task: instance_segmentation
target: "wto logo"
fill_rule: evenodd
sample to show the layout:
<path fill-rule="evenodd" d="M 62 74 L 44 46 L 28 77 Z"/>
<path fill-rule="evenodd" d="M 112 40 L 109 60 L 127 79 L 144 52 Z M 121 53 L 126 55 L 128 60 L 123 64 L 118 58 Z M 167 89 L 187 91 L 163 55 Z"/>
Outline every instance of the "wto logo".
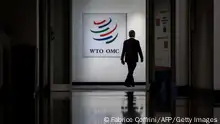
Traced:
<path fill-rule="evenodd" d="M 117 29 L 118 25 L 116 24 L 114 28 L 111 30 L 110 30 L 109 26 L 112 22 L 112 20 L 110 17 L 108 23 L 106 20 L 100 21 L 94 21 L 94 25 L 98 27 L 99 30 L 97 30 L 95 31 L 90 29 L 91 32 L 95 34 L 99 34 L 99 37 L 97 38 L 93 38 L 94 40 L 99 41 L 105 41 L 107 45 L 108 44 L 111 43 L 116 40 L 117 36 L 118 38 L 118 33 L 114 36 L 112 35 L 115 30 Z"/>

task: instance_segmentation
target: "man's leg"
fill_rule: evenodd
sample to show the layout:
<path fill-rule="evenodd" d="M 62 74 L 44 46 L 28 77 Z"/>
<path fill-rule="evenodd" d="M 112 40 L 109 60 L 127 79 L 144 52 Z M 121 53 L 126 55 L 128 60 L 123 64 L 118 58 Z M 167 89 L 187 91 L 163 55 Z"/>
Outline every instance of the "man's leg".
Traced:
<path fill-rule="evenodd" d="M 129 87 L 130 86 L 131 78 L 130 74 L 131 72 L 130 73 L 131 69 L 130 63 L 127 63 L 128 71 L 128 72 L 125 82 L 125 86 Z"/>
<path fill-rule="evenodd" d="M 126 86 L 130 86 L 131 85 L 130 81 L 131 83 L 131 74 L 130 76 L 131 72 L 131 64 L 127 62 L 128 71 L 127 76 L 125 82 L 126 82 Z"/>
<path fill-rule="evenodd" d="M 134 81 L 133 74 L 136 67 L 136 62 L 129 62 L 131 63 L 127 63 L 128 67 L 128 71 L 127 80 L 126 78 L 127 82 L 129 82 L 130 85 L 134 85 Z"/>
<path fill-rule="evenodd" d="M 134 79 L 133 74 L 136 67 L 136 63 L 132 63 L 131 66 L 131 83 L 133 87 L 134 85 Z"/>

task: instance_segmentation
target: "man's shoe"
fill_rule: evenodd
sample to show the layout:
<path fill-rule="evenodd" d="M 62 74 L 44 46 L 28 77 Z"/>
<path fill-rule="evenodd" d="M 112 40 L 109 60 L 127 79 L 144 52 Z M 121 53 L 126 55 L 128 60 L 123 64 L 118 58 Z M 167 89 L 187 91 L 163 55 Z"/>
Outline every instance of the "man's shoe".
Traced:
<path fill-rule="evenodd" d="M 132 87 L 136 87 L 135 86 L 134 82 L 133 84 L 131 84 Z"/>
<path fill-rule="evenodd" d="M 125 85 L 126 87 L 130 87 L 130 85 L 126 83 Z"/>

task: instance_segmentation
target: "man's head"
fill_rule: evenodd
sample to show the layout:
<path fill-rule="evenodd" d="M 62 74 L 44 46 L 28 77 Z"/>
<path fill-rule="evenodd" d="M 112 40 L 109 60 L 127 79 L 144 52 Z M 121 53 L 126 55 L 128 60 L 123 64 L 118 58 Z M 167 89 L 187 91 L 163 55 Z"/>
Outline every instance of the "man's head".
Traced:
<path fill-rule="evenodd" d="M 135 31 L 134 30 L 130 30 L 129 33 L 129 37 L 134 38 L 135 36 Z"/>

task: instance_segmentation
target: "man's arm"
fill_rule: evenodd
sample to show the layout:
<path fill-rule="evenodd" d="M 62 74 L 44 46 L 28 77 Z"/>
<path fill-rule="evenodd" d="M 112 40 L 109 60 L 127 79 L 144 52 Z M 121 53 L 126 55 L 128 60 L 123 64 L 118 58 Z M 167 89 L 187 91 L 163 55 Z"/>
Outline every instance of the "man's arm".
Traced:
<path fill-rule="evenodd" d="M 121 57 L 121 61 L 124 61 L 124 57 L 126 52 L 125 42 L 124 41 L 123 46 Z"/>
<path fill-rule="evenodd" d="M 138 52 L 140 56 L 142 63 L 143 61 L 143 56 L 142 52 L 139 41 L 138 42 Z"/>

